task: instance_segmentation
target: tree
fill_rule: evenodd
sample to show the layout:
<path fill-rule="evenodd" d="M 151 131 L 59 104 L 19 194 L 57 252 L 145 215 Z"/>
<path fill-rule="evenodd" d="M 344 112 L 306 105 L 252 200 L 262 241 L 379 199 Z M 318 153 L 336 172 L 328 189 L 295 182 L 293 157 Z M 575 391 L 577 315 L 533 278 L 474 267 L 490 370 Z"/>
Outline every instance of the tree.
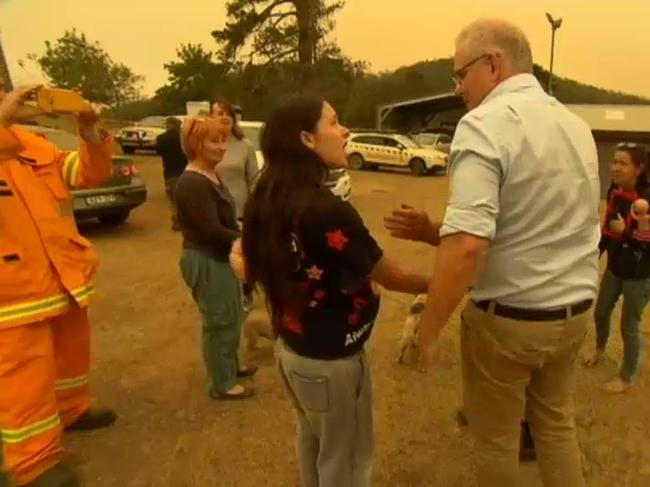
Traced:
<path fill-rule="evenodd" d="M 27 57 L 38 63 L 50 83 L 59 87 L 77 90 L 82 93 L 84 97 L 91 101 L 111 105 L 120 105 L 140 98 L 142 76 L 136 74 L 128 67 L 123 64 L 114 62 L 105 50 L 96 42 L 89 41 L 85 35 L 73 29 L 66 32 L 53 43 L 49 41 L 45 42 L 45 53 L 41 55 L 31 54 Z"/>
<path fill-rule="evenodd" d="M 180 110 L 185 110 L 185 102 L 189 100 L 209 100 L 217 94 L 228 96 L 232 93 L 230 76 L 226 65 L 216 62 L 214 53 L 206 51 L 200 44 L 183 44 L 176 51 L 177 58 L 163 65 L 168 73 L 168 81 L 166 85 L 157 90 L 155 97 L 163 101 L 162 106 L 172 113 L 176 113 Z"/>
<path fill-rule="evenodd" d="M 334 27 L 333 15 L 344 6 L 344 0 L 266 0 L 229 0 L 226 6 L 229 19 L 224 28 L 213 31 L 212 35 L 221 47 L 220 55 L 223 62 L 236 63 L 245 57 L 250 65 L 259 60 L 264 64 L 293 61 L 303 66 L 312 66 L 319 58 L 340 55 L 340 51 L 334 42 L 325 39 Z"/>

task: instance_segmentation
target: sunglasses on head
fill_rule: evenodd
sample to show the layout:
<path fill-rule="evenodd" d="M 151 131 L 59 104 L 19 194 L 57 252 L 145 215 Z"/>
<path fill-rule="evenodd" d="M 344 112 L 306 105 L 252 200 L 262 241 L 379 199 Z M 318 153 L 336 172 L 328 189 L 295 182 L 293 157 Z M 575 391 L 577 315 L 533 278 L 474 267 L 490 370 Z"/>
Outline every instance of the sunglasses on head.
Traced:
<path fill-rule="evenodd" d="M 616 146 L 617 149 L 636 149 L 640 145 L 636 143 L 622 142 L 620 144 L 619 142 Z"/>

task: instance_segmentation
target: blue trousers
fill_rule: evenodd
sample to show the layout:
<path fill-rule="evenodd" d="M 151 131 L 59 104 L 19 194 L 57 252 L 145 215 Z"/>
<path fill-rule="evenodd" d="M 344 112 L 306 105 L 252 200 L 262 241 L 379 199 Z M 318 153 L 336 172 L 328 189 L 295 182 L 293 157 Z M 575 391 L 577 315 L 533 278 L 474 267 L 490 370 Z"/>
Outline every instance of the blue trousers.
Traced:
<path fill-rule="evenodd" d="M 640 280 L 624 280 L 617 277 L 608 270 L 603 276 L 600 287 L 595 310 L 596 339 L 598 349 L 605 349 L 610 333 L 611 315 L 621 294 L 623 295 L 623 299 L 621 323 L 621 332 L 624 346 L 623 361 L 620 371 L 620 377 L 626 381 L 630 381 L 637 369 L 641 345 L 639 327 L 643 312 L 650 296 L 650 280 L 646 279 Z"/>

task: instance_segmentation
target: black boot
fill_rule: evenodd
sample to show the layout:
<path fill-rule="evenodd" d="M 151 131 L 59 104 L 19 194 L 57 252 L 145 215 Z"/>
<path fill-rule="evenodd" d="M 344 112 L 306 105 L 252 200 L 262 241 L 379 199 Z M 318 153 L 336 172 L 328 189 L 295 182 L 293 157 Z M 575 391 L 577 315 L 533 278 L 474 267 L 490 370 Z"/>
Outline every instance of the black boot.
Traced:
<path fill-rule="evenodd" d="M 71 469 L 62 463 L 58 463 L 32 481 L 24 485 L 24 487 L 78 487 L 79 483 L 77 477 Z"/>
<path fill-rule="evenodd" d="M 104 408 L 91 408 L 84 413 L 71 424 L 65 427 L 65 431 L 85 431 L 103 428 L 111 425 L 116 421 L 117 417 L 116 413 L 113 410 Z"/>

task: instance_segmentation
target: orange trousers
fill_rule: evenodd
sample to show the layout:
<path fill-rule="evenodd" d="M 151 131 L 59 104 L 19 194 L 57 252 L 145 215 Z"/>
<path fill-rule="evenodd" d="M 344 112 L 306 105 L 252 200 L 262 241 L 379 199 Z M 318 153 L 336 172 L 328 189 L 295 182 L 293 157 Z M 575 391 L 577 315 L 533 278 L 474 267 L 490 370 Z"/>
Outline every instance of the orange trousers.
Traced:
<path fill-rule="evenodd" d="M 30 324 L 0 329 L 0 432 L 2 447 L 3 470 L 19 485 L 29 482 L 60 461 L 62 453 L 62 429 L 73 422 L 89 408 L 88 377 L 90 354 L 90 333 L 87 309 L 73 305 L 70 310 L 59 316 Z"/>

